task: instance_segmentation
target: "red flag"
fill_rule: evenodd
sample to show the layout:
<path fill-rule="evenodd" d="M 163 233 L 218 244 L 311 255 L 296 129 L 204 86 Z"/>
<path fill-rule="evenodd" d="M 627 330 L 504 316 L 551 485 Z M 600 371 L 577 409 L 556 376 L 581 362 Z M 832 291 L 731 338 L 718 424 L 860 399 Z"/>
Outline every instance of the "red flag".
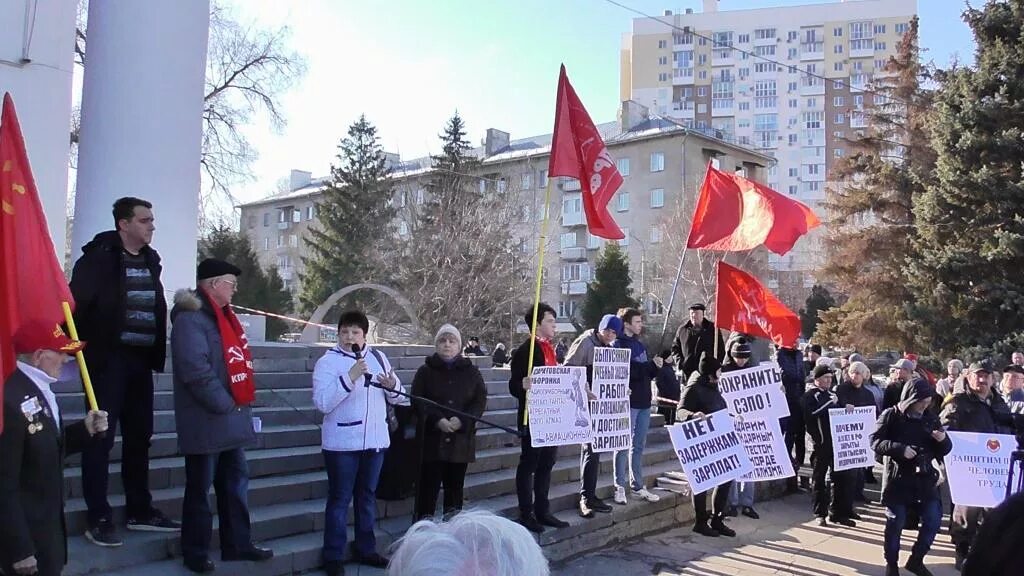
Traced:
<path fill-rule="evenodd" d="M 5 94 L 0 122 L 0 397 L 2 397 L 2 382 L 15 370 L 15 357 L 12 340 L 15 333 L 25 321 L 43 321 L 56 327 L 64 321 L 62 302 L 74 303 L 61 266 L 57 260 L 28 159 L 13 101 L 9 94 Z"/>
<path fill-rule="evenodd" d="M 607 209 L 607 205 L 623 182 L 622 178 L 597 129 L 569 81 L 562 64 L 558 85 L 556 111 L 548 173 L 548 177 L 565 176 L 578 179 L 582 190 L 582 201 L 589 231 L 593 235 L 608 239 L 618 240 L 625 237 Z"/>
<path fill-rule="evenodd" d="M 691 229 L 687 242 L 687 247 L 726 251 L 743 251 L 752 249 L 762 244 L 776 254 L 783 255 L 788 252 L 799 238 L 810 230 L 820 225 L 820 221 L 810 208 L 769 188 L 738 175 L 718 171 L 709 164 L 707 173 L 698 198 Z"/>
<path fill-rule="evenodd" d="M 795 346 L 800 334 L 801 324 L 799 317 L 778 300 L 776 296 L 758 282 L 756 278 L 741 270 L 723 262 L 719 262 L 717 272 L 716 307 L 716 322 L 718 326 L 746 334 L 768 338 L 780 346 Z"/>

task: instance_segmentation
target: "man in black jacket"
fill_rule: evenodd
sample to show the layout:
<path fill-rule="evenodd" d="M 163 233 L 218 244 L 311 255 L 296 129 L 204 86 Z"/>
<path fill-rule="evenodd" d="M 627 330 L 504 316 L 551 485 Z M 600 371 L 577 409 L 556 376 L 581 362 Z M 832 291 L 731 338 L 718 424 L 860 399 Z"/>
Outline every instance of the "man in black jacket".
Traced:
<path fill-rule="evenodd" d="M 842 381 L 836 388 L 839 407 L 844 407 L 848 410 L 852 410 L 857 407 L 876 407 L 874 395 L 865 387 L 865 383 L 869 381 L 871 377 L 869 368 L 863 362 L 855 361 L 843 371 Z M 871 474 L 870 469 L 866 470 L 859 468 L 834 473 L 837 483 L 837 490 L 844 491 L 842 502 L 851 506 L 847 509 L 838 511 L 835 515 L 859 520 L 860 516 L 852 509 L 854 500 L 866 502 L 864 489 L 866 474 Z M 874 414 L 877 418 L 877 407 Z"/>
<path fill-rule="evenodd" d="M 837 476 L 833 469 L 834 461 L 831 425 L 828 409 L 839 407 L 838 397 L 831 389 L 833 374 L 829 366 L 819 365 L 814 368 L 813 373 L 815 387 L 806 393 L 803 400 L 803 411 L 808 433 L 811 437 L 813 445 L 812 464 L 813 513 L 819 520 L 819 526 L 827 526 L 827 516 L 835 523 L 850 527 L 857 526 L 849 514 L 852 509 L 852 502 L 847 501 L 848 496 L 843 477 Z M 832 469 L 832 491 L 831 495 L 826 478 Z"/>
<path fill-rule="evenodd" d="M 876 454 L 884 458 L 885 469 L 881 502 L 886 508 L 886 524 L 884 538 L 884 554 L 887 566 L 886 576 L 899 576 L 899 559 L 901 532 L 905 526 L 909 509 L 917 509 L 921 518 L 918 535 L 905 568 L 918 576 L 930 576 L 931 572 L 924 566 L 923 559 L 928 552 L 940 527 L 942 513 L 938 487 L 939 474 L 932 464 L 932 459 L 944 457 L 953 446 L 937 419 L 927 410 L 932 401 L 932 390 L 927 382 L 920 380 L 915 382 L 906 397 L 895 406 L 884 410 L 878 420 L 876 431 L 871 436 L 872 447 Z"/>
<path fill-rule="evenodd" d="M 954 395 L 942 411 L 940 421 L 947 431 L 954 431 L 999 434 L 1013 434 L 1013 417 L 1008 406 L 1001 396 L 992 390 L 991 381 L 991 370 L 987 363 L 975 362 L 969 366 L 967 376 L 967 391 Z M 979 528 L 988 510 L 980 507 L 955 506 L 950 525 L 950 536 L 956 548 L 956 567 L 961 568 L 968 554 Z"/>
<path fill-rule="evenodd" d="M 794 345 L 779 347 L 776 356 L 776 360 L 782 372 L 782 380 L 789 409 L 790 416 L 781 419 L 781 425 L 785 435 L 785 443 L 788 453 L 793 459 L 794 469 L 799 470 L 805 462 L 806 446 L 806 430 L 803 417 L 802 398 L 806 391 L 806 369 L 801 352 Z M 798 491 L 798 481 L 795 476 L 789 483 L 789 490 Z"/>
<path fill-rule="evenodd" d="M 699 362 L 702 355 L 706 354 L 710 357 L 715 357 L 721 364 L 726 352 L 724 342 L 714 323 L 705 318 L 706 306 L 700 302 L 689 306 L 689 321 L 681 326 L 676 333 L 671 352 L 681 361 L 681 370 L 685 380 L 689 380 L 690 375 L 698 370 Z"/>
<path fill-rule="evenodd" d="M 83 254 L 75 264 L 70 285 L 76 303 L 75 320 L 81 338 L 89 342 L 85 357 L 92 374 L 98 404 L 109 412 L 111 430 L 104 441 L 89 443 L 82 453 L 82 485 L 88 512 L 87 539 L 100 546 L 121 546 L 121 541 L 112 522 L 112 510 L 107 499 L 109 454 L 113 446 L 117 424 L 121 424 L 122 448 L 122 476 L 126 501 L 127 528 L 131 530 L 172 532 L 180 529 L 180 524 L 167 518 L 153 506 L 148 483 L 150 441 L 153 431 L 153 371 L 163 371 L 166 354 L 166 305 L 160 280 L 161 268 L 159 254 L 149 246 L 155 229 L 151 203 L 135 198 L 121 198 L 113 204 L 113 214 L 116 230 L 101 233 L 83 247 Z"/>
<path fill-rule="evenodd" d="M 83 343 L 71 341 L 53 324 L 31 321 L 20 327 L 13 340 L 15 352 L 19 355 L 16 369 L 7 379 L 3 388 L 2 404 L 4 425 L 0 437 L 0 572 L 11 576 L 22 575 L 59 576 L 66 562 L 67 555 L 64 516 L 64 484 L 62 472 L 64 455 L 81 451 L 91 435 L 107 429 L 107 413 L 90 410 L 85 420 L 63 427 L 59 407 L 50 385 L 57 381 L 67 357 L 83 347 Z"/>
<path fill-rule="evenodd" d="M 530 344 L 529 339 L 514 351 L 511 361 L 509 387 L 510 394 L 518 400 L 517 420 L 521 433 L 521 456 L 516 472 L 516 484 L 520 516 L 518 522 L 531 531 L 541 534 L 546 526 L 561 528 L 570 525 L 551 514 L 548 496 L 552 470 L 557 457 L 557 446 L 532 447 L 528 421 L 524 423 L 530 380 L 529 362 Z M 553 366 L 557 364 L 554 348 L 551 341 L 556 333 L 556 311 L 547 304 L 539 303 L 536 326 L 532 332 L 536 335 L 533 366 Z M 533 328 L 533 307 L 525 314 L 526 326 Z"/>

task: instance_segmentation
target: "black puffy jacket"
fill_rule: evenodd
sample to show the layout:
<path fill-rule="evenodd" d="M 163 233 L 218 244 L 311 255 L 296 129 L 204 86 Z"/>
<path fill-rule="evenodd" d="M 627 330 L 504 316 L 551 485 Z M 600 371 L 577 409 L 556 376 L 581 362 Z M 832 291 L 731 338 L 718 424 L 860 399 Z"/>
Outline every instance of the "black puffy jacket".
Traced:
<path fill-rule="evenodd" d="M 682 396 L 679 408 L 677 410 L 677 419 L 682 420 L 692 419 L 696 413 L 701 412 L 708 415 L 727 408 L 727 403 L 719 389 L 717 381 L 701 375 L 695 371 L 690 377 L 682 392 Z"/>

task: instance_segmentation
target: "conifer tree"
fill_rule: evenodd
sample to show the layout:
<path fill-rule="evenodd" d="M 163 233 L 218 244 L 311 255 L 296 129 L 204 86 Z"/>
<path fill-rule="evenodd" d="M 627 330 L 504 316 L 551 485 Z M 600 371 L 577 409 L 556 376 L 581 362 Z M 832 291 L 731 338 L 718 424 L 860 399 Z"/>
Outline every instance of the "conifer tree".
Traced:
<path fill-rule="evenodd" d="M 604 248 L 595 265 L 594 280 L 588 284 L 585 298 L 582 305 L 581 313 L 585 328 L 596 328 L 603 314 L 615 313 L 619 309 L 625 307 L 638 307 L 639 303 L 633 296 L 628 258 L 617 243 L 610 242 Z"/>

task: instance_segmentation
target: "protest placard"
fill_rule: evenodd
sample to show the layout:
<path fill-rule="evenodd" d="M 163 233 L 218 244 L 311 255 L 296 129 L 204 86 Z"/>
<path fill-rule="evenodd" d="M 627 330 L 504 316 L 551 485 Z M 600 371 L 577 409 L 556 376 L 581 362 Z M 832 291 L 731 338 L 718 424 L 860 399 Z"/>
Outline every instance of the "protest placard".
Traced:
<path fill-rule="evenodd" d="M 769 420 L 747 420 L 735 423 L 735 428 L 754 469 L 739 480 L 755 482 L 787 478 L 795 475 L 791 460 L 787 452 L 779 420 L 774 418 Z"/>
<path fill-rule="evenodd" d="M 739 478 L 749 473 L 753 467 L 734 427 L 734 422 L 727 410 L 720 410 L 704 418 L 689 420 L 669 427 L 670 437 L 678 458 L 694 493 L 700 493 L 731 480 Z"/>
<path fill-rule="evenodd" d="M 1011 456 L 1017 445 L 1016 438 L 1012 435 L 960 432 L 948 432 L 952 443 L 952 451 L 944 458 L 953 503 L 957 505 L 983 507 L 988 508 L 997 506 L 1004 500 Z"/>
<path fill-rule="evenodd" d="M 789 409 L 782 386 L 781 371 L 775 363 L 763 364 L 754 367 L 725 373 L 719 379 L 719 389 L 729 405 L 731 413 L 744 419 L 775 419 L 789 416 Z"/>
<path fill-rule="evenodd" d="M 593 450 L 597 453 L 628 449 L 632 448 L 632 431 L 630 417 L 629 387 L 630 359 L 631 351 L 627 349 L 600 347 L 595 347 L 594 352 L 592 374 L 592 390 L 597 397 L 591 404 L 593 435 Z"/>
<path fill-rule="evenodd" d="M 844 408 L 837 408 L 829 409 L 829 416 L 831 425 L 833 449 L 834 471 L 840 471 L 858 468 L 863 468 L 874 465 L 874 454 L 870 442 L 870 435 L 875 429 L 876 418 L 874 405 L 866 407 L 856 407 L 849 411 Z"/>
<path fill-rule="evenodd" d="M 533 368 L 527 404 L 532 447 L 580 444 L 592 442 L 591 418 L 586 390 L 586 371 L 585 367 L 567 366 L 546 366 Z"/>

